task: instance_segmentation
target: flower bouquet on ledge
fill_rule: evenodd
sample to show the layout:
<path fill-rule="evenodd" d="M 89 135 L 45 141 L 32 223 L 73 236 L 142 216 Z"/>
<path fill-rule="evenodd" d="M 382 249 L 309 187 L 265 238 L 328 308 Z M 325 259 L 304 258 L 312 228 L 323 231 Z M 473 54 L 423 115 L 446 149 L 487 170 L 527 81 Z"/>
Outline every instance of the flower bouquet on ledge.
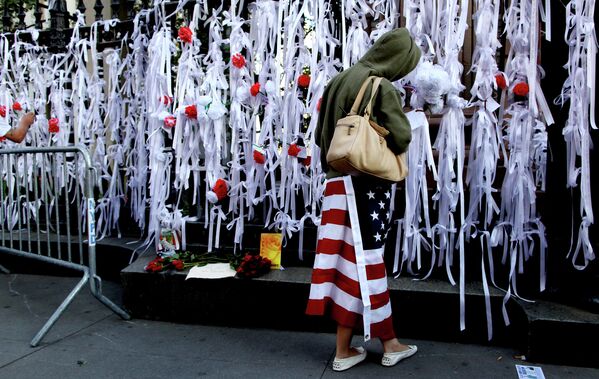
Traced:
<path fill-rule="evenodd" d="M 229 254 L 223 255 L 217 255 L 214 253 L 194 253 L 187 251 L 179 253 L 175 253 L 170 255 L 160 254 L 145 266 L 145 271 L 153 273 L 157 273 L 169 270 L 181 271 L 196 266 L 204 266 L 213 263 L 229 263 L 231 267 L 236 271 L 237 277 L 244 278 L 254 278 L 263 275 L 271 270 L 272 263 L 270 259 L 254 254 L 247 253 L 246 256 Z"/>
<path fill-rule="evenodd" d="M 160 272 L 172 269 L 179 271 L 196 266 L 204 266 L 211 263 L 226 263 L 232 261 L 232 256 L 218 256 L 213 253 L 194 253 L 187 251 L 184 252 L 171 254 L 168 255 L 159 253 L 157 257 L 146 265 L 145 271 L 150 272 Z"/>
<path fill-rule="evenodd" d="M 270 271 L 272 263 L 270 259 L 261 256 L 257 254 L 253 254 L 247 253 L 244 257 L 240 259 L 238 257 L 237 262 L 231 262 L 232 266 L 236 271 L 238 277 L 243 278 L 253 278 L 258 277 L 267 273 Z"/>
<path fill-rule="evenodd" d="M 154 272 L 160 272 L 172 269 L 179 271 L 183 270 L 185 267 L 185 263 L 181 260 L 177 254 L 170 256 L 159 256 L 157 257 L 146 265 L 145 271 L 156 273 Z"/>

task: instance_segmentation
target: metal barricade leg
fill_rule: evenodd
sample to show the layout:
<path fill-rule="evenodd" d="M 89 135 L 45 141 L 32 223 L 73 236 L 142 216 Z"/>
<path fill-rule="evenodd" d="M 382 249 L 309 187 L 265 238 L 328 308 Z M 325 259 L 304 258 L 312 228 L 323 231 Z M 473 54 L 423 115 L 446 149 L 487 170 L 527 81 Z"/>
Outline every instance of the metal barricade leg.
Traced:
<path fill-rule="evenodd" d="M 120 307 L 112 302 L 112 301 L 102 294 L 102 285 L 101 278 L 97 276 L 91 277 L 89 278 L 90 284 L 90 289 L 92 293 L 96 298 L 120 317 L 125 320 L 130 320 L 131 316 L 125 311 Z"/>
<path fill-rule="evenodd" d="M 5 266 L 0 265 L 0 272 L 1 272 L 5 274 L 10 274 L 10 271 L 4 267 Z"/>
<path fill-rule="evenodd" d="M 49 330 L 55 323 L 72 301 L 77 294 L 86 283 L 89 279 L 89 273 L 87 269 L 86 269 L 82 278 L 63 301 L 46 322 L 40 330 L 34 337 L 30 343 L 31 347 L 36 347 Z"/>
<path fill-rule="evenodd" d="M 96 273 L 96 240 L 95 217 L 95 202 L 93 196 L 93 170 L 90 165 L 86 175 L 86 199 L 88 235 L 88 251 L 90 278 L 90 288 L 92 293 L 97 299 L 122 318 L 126 320 L 130 319 L 129 313 L 127 313 L 102 294 L 101 283 L 101 279 Z"/>

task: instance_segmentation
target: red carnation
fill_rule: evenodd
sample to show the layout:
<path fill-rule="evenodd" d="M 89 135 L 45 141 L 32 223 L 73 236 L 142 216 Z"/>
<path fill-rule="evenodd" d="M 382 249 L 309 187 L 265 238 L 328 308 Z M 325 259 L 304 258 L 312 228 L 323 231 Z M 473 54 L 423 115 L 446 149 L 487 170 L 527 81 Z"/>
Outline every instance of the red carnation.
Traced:
<path fill-rule="evenodd" d="M 256 96 L 259 94 L 260 90 L 260 83 L 256 83 L 252 85 L 250 89 L 250 94 L 255 97 Z"/>
<path fill-rule="evenodd" d="M 304 159 L 303 159 L 302 163 L 305 167 L 309 167 L 311 164 L 311 156 L 308 156 Z"/>
<path fill-rule="evenodd" d="M 227 196 L 228 188 L 226 181 L 222 179 L 218 179 L 215 184 L 213 188 L 214 193 L 216 194 L 219 200 L 223 199 Z"/>
<path fill-rule="evenodd" d="M 2 105 L 1 107 L 0 105 L 0 116 L 2 117 L 6 117 L 6 107 Z"/>
<path fill-rule="evenodd" d="M 2 142 L 6 140 L 6 137 L 4 136 L 0 136 L 0 142 Z"/>
<path fill-rule="evenodd" d="M 529 87 L 527 83 L 525 82 L 520 82 L 516 84 L 513 89 L 513 93 L 518 96 L 527 96 L 529 92 Z"/>
<path fill-rule="evenodd" d="M 177 270 L 179 270 L 179 271 L 184 269 L 184 262 L 181 260 L 173 260 L 172 263 L 173 267 Z"/>
<path fill-rule="evenodd" d="M 265 155 L 262 153 L 256 150 L 254 150 L 253 153 L 253 157 L 254 161 L 258 164 L 264 164 L 265 162 Z"/>
<path fill-rule="evenodd" d="M 188 118 L 193 119 L 197 119 L 197 110 L 196 105 L 190 105 L 185 108 L 185 113 Z"/>
<path fill-rule="evenodd" d="M 14 102 L 12 108 L 15 111 L 22 111 L 22 107 L 20 103 L 18 102 Z"/>
<path fill-rule="evenodd" d="M 316 110 L 317 108 L 317 112 L 320 112 L 322 102 L 322 98 L 323 97 L 319 98 L 319 101 L 318 99 Z"/>
<path fill-rule="evenodd" d="M 160 100 L 164 105 L 168 105 L 172 103 L 173 102 L 173 98 L 169 96 L 165 95 L 161 97 Z"/>
<path fill-rule="evenodd" d="M 178 35 L 182 42 L 189 43 L 193 42 L 192 41 L 193 32 L 192 31 L 189 27 L 184 27 L 186 26 L 179 28 Z"/>
<path fill-rule="evenodd" d="M 168 128 L 171 128 L 175 126 L 176 124 L 176 119 L 174 116 L 170 115 L 164 118 L 164 126 Z"/>
<path fill-rule="evenodd" d="M 495 75 L 495 80 L 498 87 L 499 88 L 502 90 L 503 90 L 507 88 L 507 83 L 504 74 L 500 73 L 499 73 Z"/>
<path fill-rule="evenodd" d="M 228 185 L 226 181 L 222 179 L 218 179 L 210 191 L 208 191 L 206 195 L 209 202 L 213 204 L 217 204 L 226 198 L 228 194 Z"/>
<path fill-rule="evenodd" d="M 288 155 L 297 157 L 301 150 L 296 144 L 290 144 L 288 150 Z"/>
<path fill-rule="evenodd" d="M 233 65 L 234 66 L 239 69 L 240 69 L 244 67 L 246 63 L 246 61 L 243 55 L 239 53 L 237 53 L 233 55 L 231 61 Z"/>
<path fill-rule="evenodd" d="M 51 118 L 48 122 L 48 131 L 51 133 L 58 133 L 60 129 L 59 128 L 59 119 L 57 118 Z"/>
<path fill-rule="evenodd" d="M 303 74 L 299 76 L 297 82 L 299 87 L 304 89 L 309 87 L 310 83 L 310 75 L 304 74 Z"/>

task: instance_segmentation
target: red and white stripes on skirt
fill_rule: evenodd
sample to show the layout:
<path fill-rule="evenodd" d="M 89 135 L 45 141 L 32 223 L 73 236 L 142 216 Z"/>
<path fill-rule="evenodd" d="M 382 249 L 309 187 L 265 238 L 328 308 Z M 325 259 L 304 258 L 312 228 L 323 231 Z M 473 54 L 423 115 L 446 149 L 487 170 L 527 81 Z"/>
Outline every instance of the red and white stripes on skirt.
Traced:
<path fill-rule="evenodd" d="M 328 315 L 340 325 L 355 328 L 362 322 L 364 330 L 364 339 L 379 338 L 387 340 L 395 337 L 392 322 L 392 315 L 387 282 L 387 276 L 383 257 L 384 247 L 376 249 L 366 250 L 362 248 L 359 223 L 369 222 L 368 217 L 358 218 L 354 189 L 350 176 L 328 180 L 325 189 L 321 223 L 318 230 L 318 239 L 310 292 L 306 313 L 310 315 Z"/>

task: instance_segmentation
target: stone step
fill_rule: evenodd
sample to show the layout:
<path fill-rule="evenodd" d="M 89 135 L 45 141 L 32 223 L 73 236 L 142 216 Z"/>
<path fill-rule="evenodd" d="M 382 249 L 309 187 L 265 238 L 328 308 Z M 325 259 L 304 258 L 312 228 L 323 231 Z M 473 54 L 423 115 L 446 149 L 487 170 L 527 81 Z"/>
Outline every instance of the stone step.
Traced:
<path fill-rule="evenodd" d="M 585 311 L 545 301 L 538 301 L 533 305 L 510 299 L 507 304 L 510 325 L 506 326 L 502 316 L 503 292 L 492 288 L 490 298 L 492 313 L 493 339 L 488 341 L 483 290 L 480 282 L 467 282 L 466 287 L 466 329 L 460 332 L 458 287 L 451 286 L 447 281 L 432 279 L 421 281 L 402 277 L 388 280 L 396 330 L 401 338 L 409 338 L 509 346 L 517 348 L 533 361 L 599 367 L 599 347 L 593 343 L 599 336 L 599 316 Z M 137 318 L 174 322 L 304 331 L 335 332 L 335 325 L 326 318 L 306 316 L 304 312 L 309 292 L 311 269 L 304 267 L 290 267 L 284 270 L 275 270 L 262 277 L 254 279 L 229 278 L 216 280 L 202 279 L 185 280 L 187 272 L 146 273 L 143 268 L 153 257 L 142 257 L 120 272 L 124 290 L 124 306 Z"/>

